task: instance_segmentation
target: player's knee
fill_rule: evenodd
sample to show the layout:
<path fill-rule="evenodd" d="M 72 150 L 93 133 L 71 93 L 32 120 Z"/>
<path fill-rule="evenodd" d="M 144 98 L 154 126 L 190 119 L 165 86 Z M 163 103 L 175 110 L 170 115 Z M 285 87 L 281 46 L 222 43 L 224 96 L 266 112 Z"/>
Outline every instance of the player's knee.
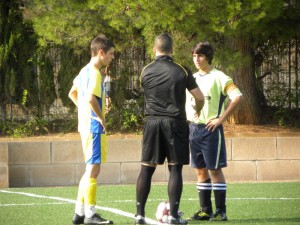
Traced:
<path fill-rule="evenodd" d="M 98 176 L 100 172 L 100 164 L 90 164 L 92 165 L 87 165 L 85 173 L 87 177 L 91 178 L 95 178 L 95 180 Z"/>

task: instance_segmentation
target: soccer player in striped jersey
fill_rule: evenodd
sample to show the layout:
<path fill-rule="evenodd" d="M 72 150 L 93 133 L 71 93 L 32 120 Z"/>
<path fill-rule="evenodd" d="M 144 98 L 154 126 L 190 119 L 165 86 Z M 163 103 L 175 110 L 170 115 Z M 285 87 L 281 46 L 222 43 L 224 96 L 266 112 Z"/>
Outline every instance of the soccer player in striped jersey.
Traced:
<path fill-rule="evenodd" d="M 103 218 L 95 211 L 96 200 L 97 178 L 100 172 L 100 164 L 106 162 L 106 138 L 105 131 L 106 127 L 105 122 L 105 98 L 102 77 L 99 69 L 108 65 L 114 58 L 114 50 L 115 46 L 113 42 L 103 35 L 98 35 L 91 43 L 91 61 L 83 68 L 82 68 L 78 76 L 74 79 L 72 88 L 69 93 L 69 97 L 78 108 L 78 130 L 80 133 L 82 144 L 86 165 L 86 170 L 80 181 L 79 186 L 77 201 L 75 208 L 75 212 L 72 220 L 73 224 L 112 224 L 113 222 Z"/>
<path fill-rule="evenodd" d="M 187 117 L 190 122 L 190 131 L 191 165 L 194 169 L 197 176 L 197 189 L 199 194 L 200 210 L 189 219 L 194 220 L 204 220 L 227 221 L 226 210 L 226 183 L 222 168 L 227 166 L 226 152 L 224 134 L 222 124 L 237 107 L 241 100 L 242 94 L 231 78 L 219 70 L 215 69 L 212 65 L 213 54 L 213 47 L 207 42 L 201 42 L 193 47 L 193 61 L 198 71 L 194 75 L 197 83 L 205 98 L 205 102 L 199 116 L 195 113 L 193 105 L 193 97 L 187 93 L 187 101 L 186 105 Z M 212 191 L 214 192 L 216 211 L 217 212 L 213 213 L 211 198 Z"/>

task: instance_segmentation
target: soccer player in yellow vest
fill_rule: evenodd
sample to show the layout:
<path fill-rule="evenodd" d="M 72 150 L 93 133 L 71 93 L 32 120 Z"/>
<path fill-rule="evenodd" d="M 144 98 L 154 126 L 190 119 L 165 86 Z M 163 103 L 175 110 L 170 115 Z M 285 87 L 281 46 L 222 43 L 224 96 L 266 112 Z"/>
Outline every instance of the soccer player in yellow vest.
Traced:
<path fill-rule="evenodd" d="M 91 60 L 86 66 L 82 68 L 78 76 L 74 79 L 72 88 L 69 93 L 69 97 L 78 108 L 78 130 L 80 133 L 86 165 L 86 170 L 80 181 L 79 186 L 77 201 L 75 208 L 75 212 L 72 220 L 73 224 L 112 224 L 113 222 L 103 218 L 95 211 L 96 200 L 97 178 L 100 172 L 100 164 L 106 162 L 106 136 L 105 131 L 106 127 L 105 120 L 105 99 L 102 76 L 99 69 L 108 65 L 114 58 L 114 52 L 115 46 L 113 42 L 103 35 L 98 35 L 91 43 Z"/>
<path fill-rule="evenodd" d="M 227 221 L 226 210 L 226 183 L 222 168 L 227 166 L 225 143 L 224 134 L 222 124 L 236 108 L 240 102 L 242 95 L 240 91 L 231 78 L 212 66 L 213 52 L 212 46 L 207 42 L 201 42 L 193 47 L 193 61 L 198 71 L 193 75 L 197 83 L 205 98 L 205 102 L 199 116 L 195 114 L 192 96 L 188 95 L 186 107 L 187 118 L 190 122 L 190 133 L 191 165 L 195 170 L 197 177 L 197 189 L 199 194 L 200 210 L 193 215 L 190 220 L 202 220 Z M 213 215 L 211 196 L 212 191 L 214 191 L 216 211 Z M 227 102 L 227 96 L 230 100 L 225 110 L 225 105 Z"/>

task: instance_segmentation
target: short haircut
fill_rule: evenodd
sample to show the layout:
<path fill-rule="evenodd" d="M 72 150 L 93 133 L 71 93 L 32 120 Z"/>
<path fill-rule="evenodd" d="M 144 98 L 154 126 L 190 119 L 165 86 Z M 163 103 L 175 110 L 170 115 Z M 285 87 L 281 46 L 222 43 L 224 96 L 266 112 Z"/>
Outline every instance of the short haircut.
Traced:
<path fill-rule="evenodd" d="M 171 37 L 167 33 L 163 33 L 159 35 L 155 38 L 155 47 L 159 52 L 167 54 L 171 53 L 173 48 L 173 42 Z"/>
<path fill-rule="evenodd" d="M 213 56 L 214 56 L 214 52 L 212 47 L 209 42 L 200 42 L 194 46 L 192 50 L 192 53 L 195 54 L 201 54 L 205 55 L 209 64 L 213 63 L 212 62 Z"/>
<path fill-rule="evenodd" d="M 91 54 L 92 56 L 96 56 L 101 48 L 105 53 L 111 49 L 111 48 L 115 48 L 115 46 L 113 42 L 104 35 L 102 34 L 100 35 L 99 35 L 95 38 L 92 40 L 90 48 L 91 50 Z"/>

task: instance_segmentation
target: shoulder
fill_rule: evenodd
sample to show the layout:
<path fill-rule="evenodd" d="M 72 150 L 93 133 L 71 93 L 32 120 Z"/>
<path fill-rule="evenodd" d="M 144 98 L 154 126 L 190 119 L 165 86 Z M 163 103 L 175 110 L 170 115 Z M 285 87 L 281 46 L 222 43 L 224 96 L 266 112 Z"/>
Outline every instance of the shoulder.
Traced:
<path fill-rule="evenodd" d="M 172 61 L 178 68 L 178 69 L 183 71 L 187 76 L 189 75 L 193 75 L 192 74 L 191 70 L 187 67 L 180 64 L 174 61 Z"/>
<path fill-rule="evenodd" d="M 155 62 L 157 61 L 154 61 L 150 63 L 143 67 L 142 72 L 142 73 L 147 69 L 151 69 L 151 67 L 155 66 Z"/>
<path fill-rule="evenodd" d="M 197 72 L 193 73 L 193 77 L 195 77 L 199 74 L 198 70 Z"/>
<path fill-rule="evenodd" d="M 144 66 L 143 70 L 147 69 L 145 68 L 150 68 L 151 66 L 155 66 L 156 62 L 157 61 L 152 61 L 154 62 L 149 63 L 145 66 Z"/>
<path fill-rule="evenodd" d="M 90 67 L 90 63 L 86 64 L 82 69 L 81 67 L 80 74 L 87 73 L 88 72 Z"/>
<path fill-rule="evenodd" d="M 218 69 L 215 68 L 211 70 L 210 73 L 216 76 L 221 76 L 219 77 L 226 76 L 227 76 L 224 72 Z"/>
<path fill-rule="evenodd" d="M 232 78 L 224 73 L 223 71 L 217 69 L 213 69 L 211 72 L 211 74 L 215 76 L 217 80 L 218 79 L 222 81 L 225 81 L 232 80 Z"/>
<path fill-rule="evenodd" d="M 86 76 L 87 72 L 87 65 L 84 67 L 80 69 L 82 70 L 80 70 L 78 75 L 75 77 L 73 82 L 77 84 L 78 84 L 78 83 L 82 78 Z"/>
<path fill-rule="evenodd" d="M 90 66 L 89 71 L 90 74 L 96 75 L 98 75 L 96 76 L 101 75 L 100 71 L 98 71 L 100 70 L 93 66 Z"/>
<path fill-rule="evenodd" d="M 230 77 L 230 76 L 226 74 L 222 71 L 218 69 L 214 68 L 212 71 L 212 73 L 216 74 L 217 76 L 224 77 Z"/>

